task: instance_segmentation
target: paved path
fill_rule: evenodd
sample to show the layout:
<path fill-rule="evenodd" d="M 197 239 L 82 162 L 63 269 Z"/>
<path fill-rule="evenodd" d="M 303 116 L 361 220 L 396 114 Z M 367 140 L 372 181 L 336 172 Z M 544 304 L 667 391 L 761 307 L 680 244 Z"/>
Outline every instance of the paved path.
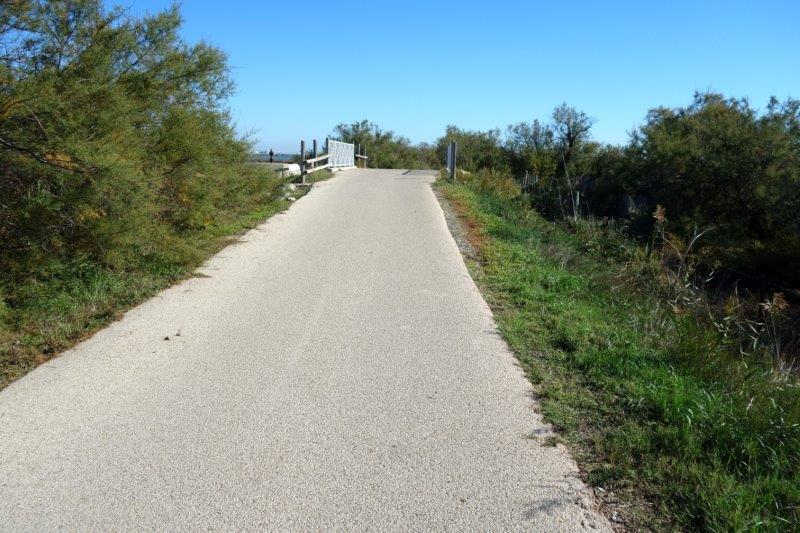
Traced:
<path fill-rule="evenodd" d="M 200 276 L 168 289 L 89 339 L 0 392 L 0 529 L 353 529 L 604 530 L 609 525 L 593 511 L 574 464 L 562 448 L 541 446 L 539 437 L 547 434 L 530 398 L 529 386 L 496 331 L 488 308 L 469 277 L 430 186 L 431 174 L 353 169 L 318 185 L 286 213 L 275 217 L 206 263 Z"/>

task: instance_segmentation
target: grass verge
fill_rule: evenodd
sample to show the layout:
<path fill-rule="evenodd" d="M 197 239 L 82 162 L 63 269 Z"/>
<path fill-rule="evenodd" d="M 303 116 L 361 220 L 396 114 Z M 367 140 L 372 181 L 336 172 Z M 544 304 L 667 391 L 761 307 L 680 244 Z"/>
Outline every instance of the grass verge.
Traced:
<path fill-rule="evenodd" d="M 255 173 L 242 177 L 240 190 L 216 207 L 213 217 L 201 226 L 161 235 L 147 235 L 150 240 L 168 239 L 170 253 L 142 254 L 138 261 L 112 266 L 79 254 L 67 260 L 54 258 L 45 262 L 22 282 L 6 285 L 0 292 L 0 345 L 0 389 L 119 317 L 127 310 L 174 283 L 191 276 L 195 269 L 209 257 L 233 241 L 235 237 L 291 205 L 283 187 L 289 182 L 261 169 Z M 311 182 L 327 179 L 331 173 L 319 172 L 313 175 Z M 309 189 L 298 186 L 290 195 L 298 199 Z"/>
<path fill-rule="evenodd" d="M 733 354 L 718 333 L 698 323 L 695 317 L 669 308 L 637 283 L 636 267 L 629 254 L 619 251 L 627 244 L 600 232 L 582 231 L 579 224 L 570 226 L 544 221 L 508 183 L 494 184 L 473 180 L 459 185 L 440 181 L 435 185 L 465 221 L 471 243 L 478 251 L 478 261 L 468 261 L 474 278 L 492 308 L 499 327 L 532 382 L 545 418 L 556 428 L 610 515 L 631 529 L 733 531 L 761 530 L 782 531 L 800 529 L 800 391 L 794 382 L 778 379 L 768 368 Z"/>

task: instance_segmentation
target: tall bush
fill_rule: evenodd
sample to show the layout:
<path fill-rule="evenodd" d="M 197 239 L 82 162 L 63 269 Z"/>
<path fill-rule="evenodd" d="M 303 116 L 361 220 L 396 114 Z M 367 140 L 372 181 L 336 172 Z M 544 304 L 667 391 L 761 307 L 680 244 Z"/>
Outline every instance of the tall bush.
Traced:
<path fill-rule="evenodd" d="M 134 18 L 119 9 L 107 10 L 100 0 L 23 0 L 4 3 L 0 10 L 0 175 L 0 239 L 3 249 L 0 266 L 4 283 L 14 283 L 44 270 L 47 263 L 85 258 L 119 266 L 149 253 L 170 254 L 169 234 L 201 226 L 211 214 L 215 193 L 233 166 L 244 161 L 249 146 L 235 136 L 222 105 L 232 88 L 224 53 L 206 44 L 188 45 L 177 36 L 181 20 L 176 6 L 153 16 Z"/>
<path fill-rule="evenodd" d="M 745 99 L 727 98 L 717 94 L 697 94 L 689 106 L 675 109 L 657 108 L 650 111 L 646 123 L 633 134 L 629 150 L 632 173 L 627 184 L 631 193 L 646 197 L 652 206 L 658 204 L 665 207 L 669 230 L 688 238 L 696 231 L 712 227 L 716 229 L 699 246 L 709 268 L 731 270 L 753 280 L 774 281 L 793 287 L 800 286 L 800 147 L 800 102 L 791 99 L 783 103 L 772 100 L 761 115 Z"/>

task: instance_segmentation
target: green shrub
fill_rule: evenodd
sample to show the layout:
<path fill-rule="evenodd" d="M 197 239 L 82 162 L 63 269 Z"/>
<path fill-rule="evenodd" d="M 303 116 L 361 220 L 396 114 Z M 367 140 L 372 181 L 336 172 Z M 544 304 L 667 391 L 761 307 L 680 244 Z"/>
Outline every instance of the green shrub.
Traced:
<path fill-rule="evenodd" d="M 500 130 L 474 131 L 463 130 L 453 125 L 449 125 L 443 137 L 436 142 L 436 152 L 439 159 L 444 165 L 447 147 L 451 141 L 455 141 L 457 145 L 457 167 L 471 172 L 488 169 L 507 171 L 511 168 L 507 153 L 502 146 Z"/>
<path fill-rule="evenodd" d="M 223 236 L 239 231 L 283 206 L 279 191 L 283 182 L 270 173 L 245 163 L 251 147 L 235 134 L 223 104 L 232 87 L 224 53 L 203 43 L 189 46 L 177 36 L 181 21 L 176 7 L 143 19 L 128 17 L 120 10 L 106 10 L 100 0 L 25 0 L 3 4 L 0 15 L 0 210 L 0 387 L 108 320 L 117 312 L 192 271 L 209 254 L 219 248 Z"/>
<path fill-rule="evenodd" d="M 698 229 L 714 227 L 714 232 L 699 243 L 698 250 L 709 270 L 723 269 L 752 280 L 760 280 L 769 285 L 794 288 L 800 286 L 800 129 L 800 101 L 788 100 L 782 104 L 773 98 L 764 114 L 759 115 L 746 100 L 724 98 L 717 94 L 697 94 L 691 106 L 675 109 L 659 108 L 649 111 L 646 124 L 634 133 L 628 153 L 630 167 L 626 185 L 629 193 L 648 198 L 651 208 L 658 204 L 665 207 L 669 230 L 689 240 Z"/>
<path fill-rule="evenodd" d="M 356 144 L 366 152 L 368 159 L 368 166 L 374 168 L 429 169 L 438 169 L 442 163 L 437 159 L 434 148 L 424 143 L 414 146 L 407 138 L 397 135 L 392 131 L 384 131 L 378 125 L 365 120 L 349 124 L 341 123 L 336 126 L 333 134 L 335 138 L 343 142 Z"/>
<path fill-rule="evenodd" d="M 117 267 L 137 260 L 142 253 L 170 255 L 170 235 L 203 227 L 215 215 L 213 196 L 220 193 L 222 176 L 243 167 L 249 145 L 236 138 L 221 104 L 231 89 L 224 54 L 204 44 L 188 46 L 177 35 L 180 19 L 176 7 L 151 17 L 132 19 L 118 10 L 106 11 L 99 0 L 26 1 L 5 5 L 0 18 L 0 40 L 7 60 L 0 62 L 0 76 L 8 82 L 0 93 L 0 170 L 5 176 L 0 182 L 0 236 L 5 246 L 0 258 L 0 270 L 6 283 L 19 283 L 40 271 L 43 264 L 55 257 L 67 262 L 80 255 Z"/>

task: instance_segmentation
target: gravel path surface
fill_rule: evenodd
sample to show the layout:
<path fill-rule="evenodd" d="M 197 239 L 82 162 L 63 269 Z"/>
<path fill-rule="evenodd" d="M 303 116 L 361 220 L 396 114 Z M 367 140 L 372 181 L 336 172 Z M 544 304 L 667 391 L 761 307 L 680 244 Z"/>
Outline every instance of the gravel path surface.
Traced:
<path fill-rule="evenodd" d="M 529 386 L 495 328 L 490 311 L 469 276 L 430 186 L 434 174 L 352 169 L 316 186 L 286 213 L 274 217 L 210 260 L 201 270 L 203 276 L 184 281 L 127 313 L 124 318 L 0 392 L 0 530 L 256 529 L 353 529 L 608 530 L 608 523 L 597 512 L 565 449 L 541 445 L 549 431 L 536 412 Z"/>

